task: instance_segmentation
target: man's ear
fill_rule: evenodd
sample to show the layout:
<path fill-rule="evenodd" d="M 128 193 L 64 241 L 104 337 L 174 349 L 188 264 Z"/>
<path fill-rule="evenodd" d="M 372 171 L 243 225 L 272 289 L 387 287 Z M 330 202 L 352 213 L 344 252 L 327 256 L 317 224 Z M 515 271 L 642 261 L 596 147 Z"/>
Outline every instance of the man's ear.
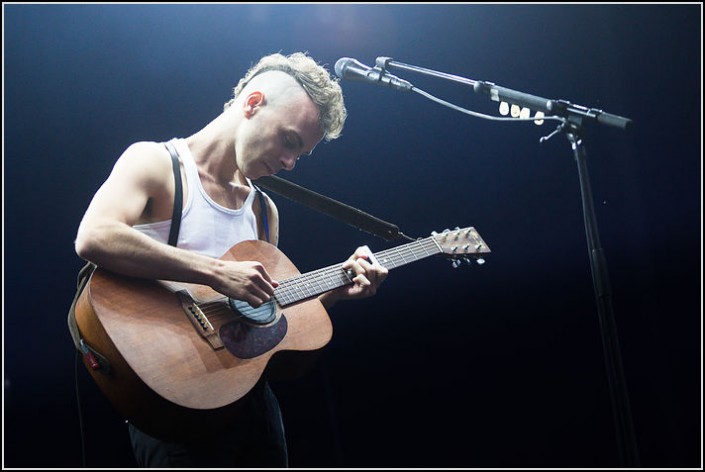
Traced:
<path fill-rule="evenodd" d="M 264 104 L 265 100 L 264 94 L 259 91 L 252 92 L 246 97 L 244 105 L 244 110 L 247 116 L 252 116 L 260 106 Z"/>

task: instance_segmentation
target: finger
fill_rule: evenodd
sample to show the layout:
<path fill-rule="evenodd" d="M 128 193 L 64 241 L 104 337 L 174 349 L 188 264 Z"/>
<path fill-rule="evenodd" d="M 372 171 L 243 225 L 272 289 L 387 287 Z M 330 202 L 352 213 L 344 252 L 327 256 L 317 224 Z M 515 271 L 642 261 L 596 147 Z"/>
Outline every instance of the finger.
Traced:
<path fill-rule="evenodd" d="M 358 274 L 357 276 L 353 278 L 353 282 L 364 288 L 368 287 L 372 285 L 371 281 L 363 274 Z"/>
<path fill-rule="evenodd" d="M 351 258 L 347 260 L 342 264 L 342 268 L 347 272 L 353 271 L 356 274 L 362 271 L 363 269 L 357 259 L 351 257 Z"/>
<path fill-rule="evenodd" d="M 358 259 L 363 259 L 368 262 L 374 267 L 378 266 L 381 267 L 381 265 L 377 259 L 368 246 L 362 246 L 357 249 L 355 254 Z"/>
<path fill-rule="evenodd" d="M 361 258 L 357 260 L 357 263 L 362 270 L 357 274 L 364 274 L 370 282 L 374 282 L 377 278 L 377 271 L 375 267 L 369 262 L 365 259 Z"/>
<path fill-rule="evenodd" d="M 245 301 L 251 306 L 254 308 L 258 308 L 269 301 L 269 296 L 264 299 L 255 296 L 249 295 Z"/>
<path fill-rule="evenodd" d="M 267 301 L 264 297 L 260 297 L 250 292 L 244 292 L 242 295 L 234 297 L 235 299 L 240 300 L 248 304 L 254 308 L 258 308 Z"/>
<path fill-rule="evenodd" d="M 270 278 L 268 273 L 262 268 L 260 271 L 260 266 L 254 266 L 255 271 L 248 274 L 245 285 L 246 290 L 253 293 L 261 298 L 262 292 L 266 295 L 268 300 L 270 296 L 274 294 L 274 288 L 279 284 Z"/>
<path fill-rule="evenodd" d="M 257 264 L 253 267 L 262 275 L 263 279 L 267 282 L 267 284 L 273 287 L 277 287 L 279 285 L 278 281 L 274 280 L 270 275 L 269 273 L 263 265 L 259 263 L 255 263 Z"/>
<path fill-rule="evenodd" d="M 358 259 L 350 262 L 350 269 L 354 274 L 356 277 L 361 275 L 365 276 L 367 272 L 365 266 L 363 266 L 363 263 L 361 259 Z"/>
<path fill-rule="evenodd" d="M 258 298 L 263 301 L 268 301 L 270 297 L 274 294 L 274 287 L 258 269 L 258 265 L 255 264 L 243 274 L 245 276 L 240 281 L 240 289 L 242 292 L 242 299 L 246 301 L 245 298 L 248 294 Z"/>
<path fill-rule="evenodd" d="M 372 267 L 372 271 L 374 272 L 376 279 L 380 282 L 384 281 L 386 278 L 388 274 L 388 269 L 380 265 L 373 265 Z"/>
<path fill-rule="evenodd" d="M 363 289 L 372 285 L 378 284 L 386 275 L 387 269 L 381 266 L 374 264 L 370 259 L 368 250 L 363 247 L 357 250 L 343 265 L 343 269 L 349 273 L 352 281 L 356 283 Z"/>
<path fill-rule="evenodd" d="M 358 259 L 358 262 L 363 269 L 366 276 L 370 281 L 374 283 L 378 281 L 383 281 L 388 274 L 388 269 L 378 264 L 373 261 L 369 261 L 369 262 L 365 259 Z"/>
<path fill-rule="evenodd" d="M 243 293 L 251 295 L 266 301 L 274 294 L 274 287 L 266 281 L 258 274 L 252 276 L 244 281 L 241 286 Z"/>

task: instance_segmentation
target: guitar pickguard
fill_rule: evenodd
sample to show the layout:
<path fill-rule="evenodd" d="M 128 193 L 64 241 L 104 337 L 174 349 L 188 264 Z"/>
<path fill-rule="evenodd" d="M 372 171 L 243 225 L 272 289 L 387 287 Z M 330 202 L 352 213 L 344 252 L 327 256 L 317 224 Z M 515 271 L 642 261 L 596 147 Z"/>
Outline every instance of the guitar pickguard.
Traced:
<path fill-rule="evenodd" d="M 257 357 L 273 349 L 286 335 L 288 327 L 288 323 L 286 318 L 283 313 L 275 324 L 264 326 L 253 325 L 241 319 L 237 319 L 224 324 L 219 331 L 220 338 L 228 351 L 235 356 L 241 359 L 248 359 Z"/>

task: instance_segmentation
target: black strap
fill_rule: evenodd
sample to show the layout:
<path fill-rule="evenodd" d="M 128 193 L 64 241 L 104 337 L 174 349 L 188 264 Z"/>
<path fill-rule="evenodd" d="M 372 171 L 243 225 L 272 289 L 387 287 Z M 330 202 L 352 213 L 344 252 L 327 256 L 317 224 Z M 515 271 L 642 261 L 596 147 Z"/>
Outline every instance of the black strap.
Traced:
<path fill-rule="evenodd" d="M 376 236 L 381 237 L 389 241 L 401 237 L 409 238 L 399 231 L 398 227 L 355 208 L 307 189 L 284 179 L 274 176 L 265 176 L 256 180 L 257 184 L 294 201 L 301 203 L 323 213 Z"/>
<path fill-rule="evenodd" d="M 82 338 L 75 318 L 75 306 L 90 277 L 96 268 L 95 264 L 91 262 L 87 262 L 80 270 L 77 277 L 77 289 L 69 310 L 68 319 L 68 327 L 76 349 L 85 357 L 89 360 L 89 364 L 93 365 L 93 368 L 98 369 L 102 368 L 105 371 L 109 371 L 109 364 L 106 359 L 85 343 Z"/>
<path fill-rule="evenodd" d="M 177 246 L 179 230 L 180 230 L 181 217 L 183 204 L 183 195 L 182 182 L 179 164 L 179 157 L 178 152 L 171 142 L 166 142 L 165 146 L 171 155 L 175 182 L 175 197 L 168 244 L 173 246 Z"/>
<path fill-rule="evenodd" d="M 261 189 L 257 186 L 253 184 L 253 186 L 258 195 L 261 209 L 263 227 L 265 232 L 266 241 L 270 243 L 270 238 L 268 221 L 267 210 L 267 205 L 264 194 Z"/>

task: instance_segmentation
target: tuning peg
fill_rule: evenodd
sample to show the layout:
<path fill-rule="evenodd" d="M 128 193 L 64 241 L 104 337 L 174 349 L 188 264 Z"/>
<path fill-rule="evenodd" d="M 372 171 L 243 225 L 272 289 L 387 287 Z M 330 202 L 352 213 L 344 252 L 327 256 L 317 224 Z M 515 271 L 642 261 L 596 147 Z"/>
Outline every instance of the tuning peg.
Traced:
<path fill-rule="evenodd" d="M 509 114 L 509 104 L 506 102 L 502 101 L 500 104 L 499 109 L 499 113 L 504 116 L 505 116 Z"/>
<path fill-rule="evenodd" d="M 461 266 L 462 265 L 462 261 L 461 260 L 456 258 L 457 259 L 453 259 L 451 263 L 453 268 L 457 268 Z"/>

